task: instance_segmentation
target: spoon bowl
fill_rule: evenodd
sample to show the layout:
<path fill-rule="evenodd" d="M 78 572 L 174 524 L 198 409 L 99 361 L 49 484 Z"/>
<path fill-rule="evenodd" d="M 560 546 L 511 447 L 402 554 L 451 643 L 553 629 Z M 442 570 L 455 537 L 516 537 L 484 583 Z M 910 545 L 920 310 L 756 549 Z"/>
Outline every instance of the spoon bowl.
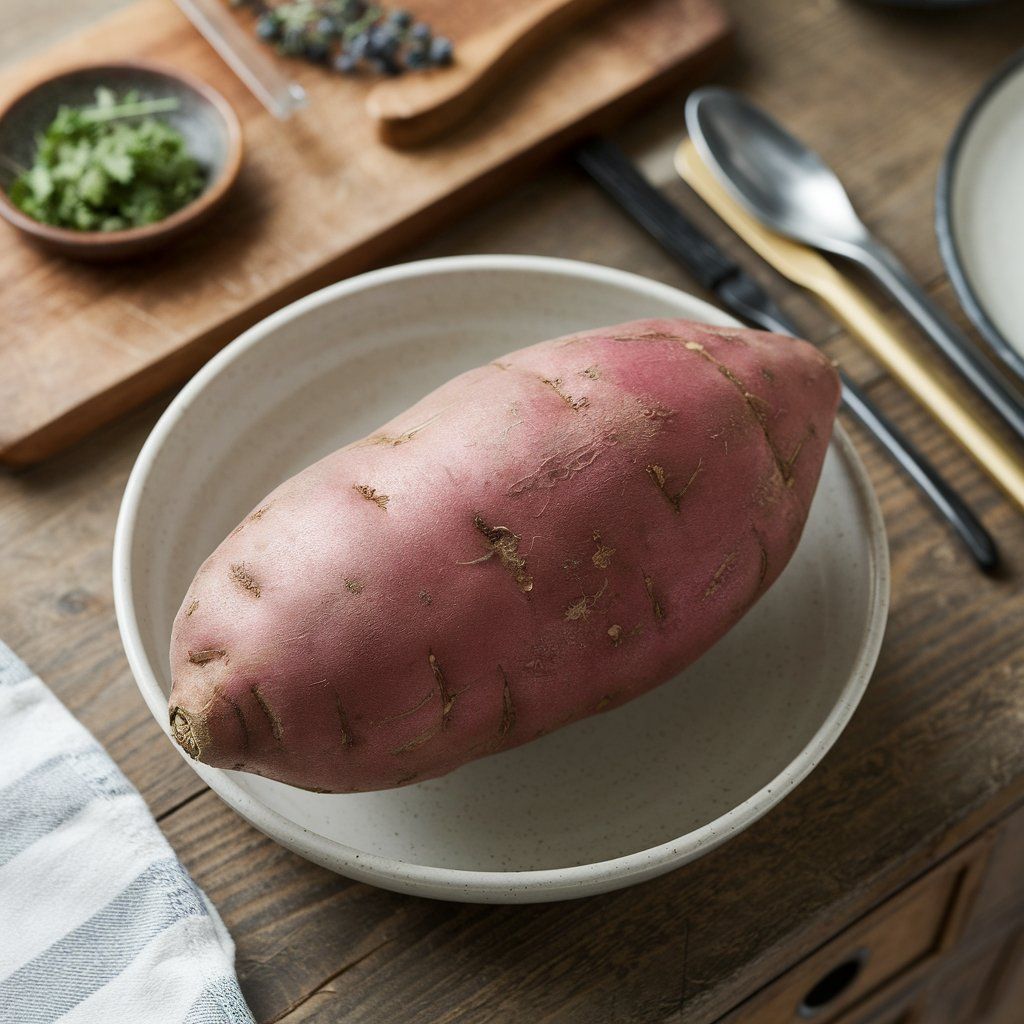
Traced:
<path fill-rule="evenodd" d="M 804 145 L 764 112 L 731 90 L 709 87 L 692 92 L 686 104 L 686 117 L 691 136 L 701 156 L 740 203 L 767 225 L 797 241 L 845 254 L 849 244 L 862 244 L 868 235 L 839 179 L 818 154 Z"/>
<path fill-rule="evenodd" d="M 988 357 L 961 331 L 910 274 L 898 257 L 870 233 L 858 216 L 840 180 L 822 158 L 740 94 L 723 88 L 707 87 L 693 92 L 686 103 L 686 124 L 699 154 L 721 183 L 745 209 L 767 227 L 799 243 L 852 260 L 874 276 L 972 386 L 1001 417 L 1020 442 L 1024 442 L 1024 403 L 995 369 Z"/>

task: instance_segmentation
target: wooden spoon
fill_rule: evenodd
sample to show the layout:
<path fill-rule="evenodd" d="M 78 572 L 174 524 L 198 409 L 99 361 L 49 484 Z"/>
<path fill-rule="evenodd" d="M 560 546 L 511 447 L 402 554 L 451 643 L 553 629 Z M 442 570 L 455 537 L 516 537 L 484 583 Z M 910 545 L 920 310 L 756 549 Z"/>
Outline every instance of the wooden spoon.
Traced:
<path fill-rule="evenodd" d="M 458 47 L 456 62 L 451 68 L 433 70 L 379 83 L 367 97 L 367 112 L 377 121 L 381 139 L 391 146 L 406 147 L 420 145 L 434 139 L 467 117 L 492 94 L 512 67 L 605 4 L 609 0 L 531 0 L 518 11 L 492 28 L 470 38 Z"/>

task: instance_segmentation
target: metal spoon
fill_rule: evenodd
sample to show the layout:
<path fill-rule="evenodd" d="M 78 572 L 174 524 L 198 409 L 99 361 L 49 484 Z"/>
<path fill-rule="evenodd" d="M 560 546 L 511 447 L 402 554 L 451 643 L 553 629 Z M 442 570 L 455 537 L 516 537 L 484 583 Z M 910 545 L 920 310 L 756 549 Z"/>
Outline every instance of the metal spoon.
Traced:
<path fill-rule="evenodd" d="M 686 119 L 689 132 L 702 157 L 739 202 L 768 227 L 799 242 L 852 260 L 874 275 L 1024 443 L 1024 401 L 1009 388 L 982 352 L 961 332 L 918 285 L 896 256 L 872 235 L 858 217 L 840 180 L 821 158 L 748 100 L 730 90 L 711 86 L 691 93 L 686 105 Z"/>

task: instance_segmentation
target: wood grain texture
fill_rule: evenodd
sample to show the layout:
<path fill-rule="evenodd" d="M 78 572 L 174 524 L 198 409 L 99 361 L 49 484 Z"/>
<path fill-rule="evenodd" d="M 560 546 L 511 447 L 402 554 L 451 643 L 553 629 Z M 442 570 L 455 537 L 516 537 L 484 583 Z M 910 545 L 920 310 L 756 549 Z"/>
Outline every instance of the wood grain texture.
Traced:
<path fill-rule="evenodd" d="M 740 252 L 814 339 L 824 343 L 978 509 L 1002 546 L 1006 570 L 992 581 L 980 576 L 906 481 L 856 427 L 849 425 L 882 501 L 893 557 L 893 608 L 877 672 L 851 725 L 821 766 L 767 818 L 704 859 L 639 888 L 571 904 L 514 908 L 457 906 L 398 896 L 347 881 L 302 861 L 255 832 L 203 787 L 157 730 L 135 689 L 121 651 L 111 606 L 108 558 L 117 506 L 132 461 L 163 403 L 155 403 L 41 467 L 0 478 L 0 635 L 42 673 L 55 691 L 109 748 L 160 815 L 170 840 L 226 918 L 236 940 L 242 985 L 259 1021 L 500 1023 L 523 1019 L 540 1024 L 701 1024 L 719 1017 L 909 883 L 1024 799 L 1024 658 L 1019 631 L 1024 615 L 1024 523 L 994 487 L 920 408 L 809 304 Z M 961 106 L 1024 34 L 1024 9 L 1008 3 L 968 13 L 933 15 L 888 12 L 847 0 L 731 0 L 743 55 L 721 79 L 744 88 L 819 147 L 840 170 L 870 222 L 898 249 L 945 307 L 952 308 L 931 233 L 931 187 L 940 154 Z M 693 291 L 693 283 L 576 172 L 563 166 L 528 178 L 499 202 L 452 226 L 401 258 L 496 250 L 567 256 L 616 265 Z M 681 130 L 682 93 L 676 93 L 620 134 L 651 175 L 700 217 L 701 210 L 672 177 L 670 155 Z M 955 1019 L 923 990 L 899 995 L 871 1016 L 872 1024 L 948 1024 Z M 976 900 L 984 933 L 1001 916 L 1019 848 L 1009 838 L 992 849 L 1005 881 Z M 1017 1024 L 1022 973 L 1006 969 L 990 1024 Z M 992 977 L 989 961 L 970 972 L 972 992 Z M 994 939 L 990 956 L 1016 956 L 1019 948 Z M 966 997 L 957 1024 L 978 1024 Z M 37 0 L 6 0 L 31 12 Z"/>
<path fill-rule="evenodd" d="M 760 991 L 721 1020 L 721 1024 L 780 1024 L 807 1013 L 821 1024 L 838 1024 L 862 1018 L 874 1020 L 877 1011 L 888 1017 L 893 990 L 912 987 L 936 967 L 944 952 L 955 944 L 961 933 L 963 918 L 986 864 L 990 837 L 982 837 L 906 888 L 788 970 L 786 974 Z M 823 994 L 819 986 L 831 976 L 834 984 Z M 834 973 L 845 968 L 850 971 L 836 983 Z"/>
<path fill-rule="evenodd" d="M 578 24 L 609 2 L 604 0 L 520 0 L 515 10 L 475 34 L 460 45 L 457 60 L 448 68 L 423 74 L 399 76 L 377 83 L 367 96 L 366 111 L 377 122 L 379 134 L 386 143 L 402 147 L 418 146 L 439 138 L 480 110 L 499 88 L 512 70 L 532 53 L 571 38 Z"/>
<path fill-rule="evenodd" d="M 0 249 L 0 307 L 6 312 L 0 351 L 0 461 L 20 466 L 43 458 L 194 371 L 218 348 L 262 316 L 312 289 L 368 267 L 465 210 L 596 125 L 613 120 L 687 71 L 694 72 L 727 41 L 727 24 L 712 0 L 649 0 L 599 13 L 572 32 L 572 44 L 549 47 L 511 73 L 482 116 L 471 119 L 435 146 L 401 154 L 381 144 L 363 107 L 370 80 L 342 77 L 298 61 L 288 66 L 310 95 L 310 107 L 286 123 L 273 120 L 168 0 L 141 0 L 101 24 L 0 74 L 0 100 L 69 65 L 127 56 L 160 61 L 191 73 L 222 91 L 242 120 L 247 154 L 239 182 L 216 218 L 166 252 L 126 264 L 93 267 L 45 257 L 11 236 Z M 417 10 L 440 30 L 450 23 L 459 39 L 469 39 L 517 10 L 517 0 L 462 1 L 424 0 Z"/>

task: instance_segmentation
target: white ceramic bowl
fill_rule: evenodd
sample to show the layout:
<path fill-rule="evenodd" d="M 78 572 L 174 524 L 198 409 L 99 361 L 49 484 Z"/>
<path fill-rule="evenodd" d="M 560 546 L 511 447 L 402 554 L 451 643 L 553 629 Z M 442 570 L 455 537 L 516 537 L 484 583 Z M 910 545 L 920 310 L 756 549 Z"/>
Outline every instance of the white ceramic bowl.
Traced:
<path fill-rule="evenodd" d="M 801 546 L 776 585 L 728 636 L 684 675 L 621 709 L 580 722 L 526 746 L 475 762 L 439 780 L 381 793 L 330 796 L 310 794 L 259 777 L 190 764 L 219 795 L 257 828 L 305 857 L 349 876 L 395 890 L 446 899 L 486 902 L 530 902 L 576 897 L 630 885 L 694 859 L 746 827 L 783 798 L 822 758 L 850 718 L 870 677 L 882 638 L 889 592 L 887 551 L 881 516 L 865 473 L 846 435 L 837 427 Z M 195 569 L 247 510 L 280 481 L 335 448 L 367 433 L 444 380 L 513 348 L 575 330 L 648 316 L 681 316 L 719 323 L 732 322 L 722 312 L 675 289 L 609 268 L 535 257 L 474 256 L 413 263 L 370 273 L 317 292 L 269 317 L 223 350 L 182 390 L 153 430 L 129 479 L 116 532 L 114 555 L 115 604 L 123 642 L 140 690 L 157 720 L 167 732 L 168 648 L 171 621 Z"/>

